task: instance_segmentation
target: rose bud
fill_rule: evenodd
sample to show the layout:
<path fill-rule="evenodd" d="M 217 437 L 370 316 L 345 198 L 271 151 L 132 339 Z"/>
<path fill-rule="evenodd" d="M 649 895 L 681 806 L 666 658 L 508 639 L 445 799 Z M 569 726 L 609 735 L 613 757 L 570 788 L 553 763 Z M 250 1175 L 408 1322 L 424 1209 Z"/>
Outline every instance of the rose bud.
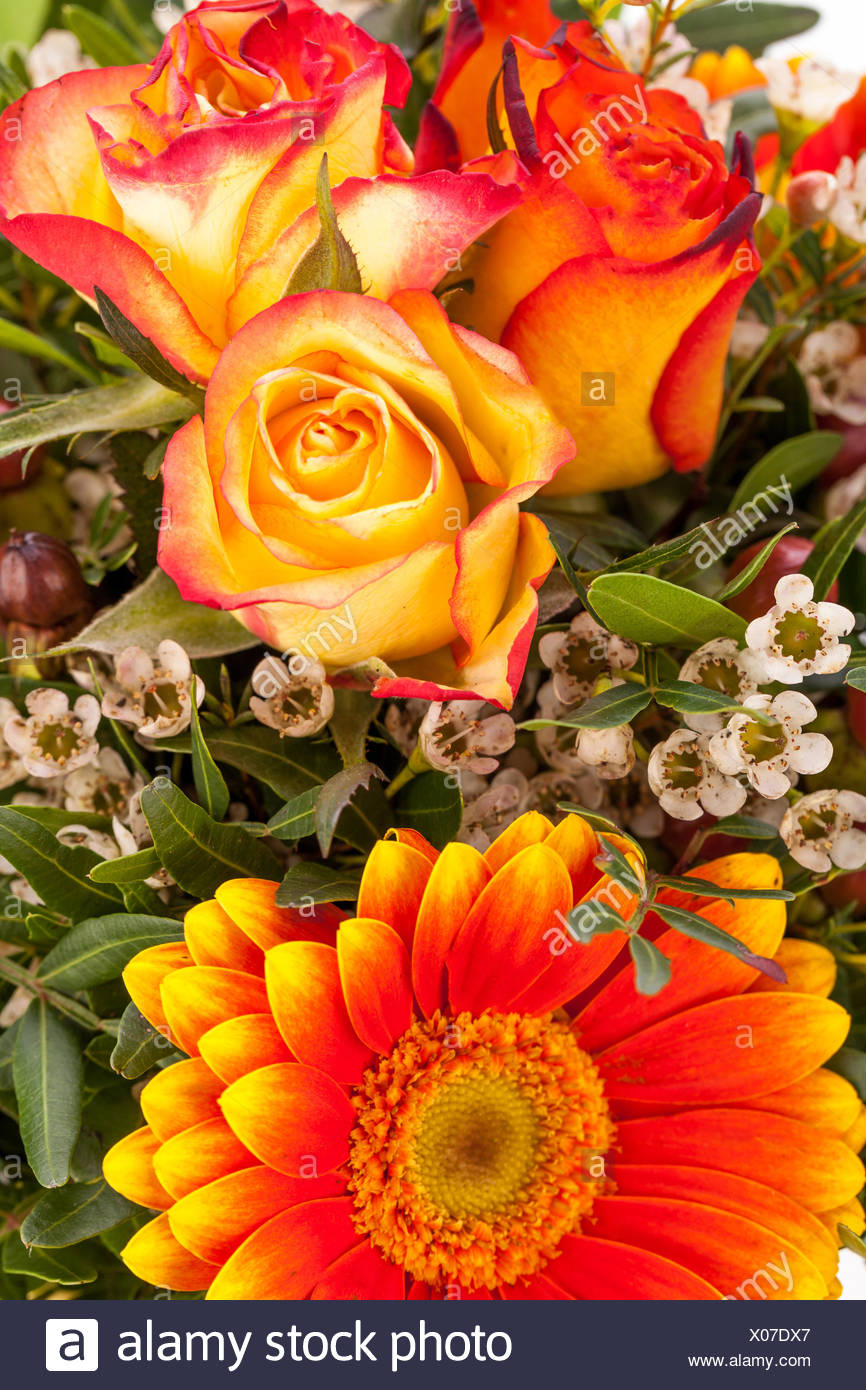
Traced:
<path fill-rule="evenodd" d="M 761 617 L 773 606 L 775 586 L 783 576 L 800 573 L 805 562 L 814 549 L 813 542 L 804 537 L 789 535 L 780 541 L 757 576 L 744 590 L 727 601 L 727 606 L 748 621 Z M 765 539 L 748 547 L 735 558 L 727 573 L 728 583 L 745 568 L 767 543 Z M 827 597 L 828 601 L 838 602 L 839 590 L 838 585 L 835 581 Z"/>
<path fill-rule="evenodd" d="M 12 490 L 21 486 L 36 476 L 40 470 L 42 450 L 37 448 L 31 455 L 25 469 L 23 465 L 26 450 L 18 450 L 0 457 L 0 491 Z M 12 404 L 0 399 L 0 415 L 14 409 Z"/>
<path fill-rule="evenodd" d="M 838 197 L 839 187 L 834 175 L 822 170 L 810 170 L 792 178 L 786 193 L 787 204 L 792 220 L 800 226 L 809 227 L 826 219 Z"/>
<path fill-rule="evenodd" d="M 64 541 L 35 531 L 23 532 L 13 530 L 9 539 L 0 549 L 0 619 L 38 629 L 55 628 L 79 617 L 86 618 L 92 606 L 89 591 L 74 553 Z"/>

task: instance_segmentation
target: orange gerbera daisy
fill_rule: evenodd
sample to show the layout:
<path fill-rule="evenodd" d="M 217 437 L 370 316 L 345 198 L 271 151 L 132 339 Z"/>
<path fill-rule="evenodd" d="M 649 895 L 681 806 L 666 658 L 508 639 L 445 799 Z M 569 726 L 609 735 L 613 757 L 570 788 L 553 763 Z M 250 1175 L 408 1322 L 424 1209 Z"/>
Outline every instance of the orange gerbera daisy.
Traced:
<path fill-rule="evenodd" d="M 750 951 L 781 960 L 790 977 L 783 989 L 745 963 L 646 919 L 642 929 L 672 961 L 672 981 L 653 998 L 636 994 L 624 930 L 574 944 L 562 925 L 572 906 L 604 890 L 596 833 L 576 815 L 557 826 L 533 812 L 515 822 L 483 855 L 461 843 L 437 853 L 418 833 L 402 830 L 375 846 L 363 876 L 355 918 L 327 906 L 309 915 L 275 907 L 275 883 L 232 880 L 185 916 L 185 942 L 151 948 L 135 958 L 124 976 L 136 1005 L 191 1056 L 157 1073 L 140 1097 L 147 1125 L 116 1144 L 104 1163 L 112 1187 L 161 1214 L 135 1234 L 123 1253 L 127 1265 L 145 1281 L 218 1299 L 430 1298 L 603 1299 L 824 1298 L 835 1291 L 837 1220 L 861 1230 L 863 1108 L 850 1084 L 821 1065 L 844 1042 L 850 1019 L 824 996 L 832 985 L 828 953 L 802 942 L 782 942 L 785 909 L 779 901 L 740 899 L 735 905 L 671 890 L 667 898 L 735 934 Z M 777 888 L 779 865 L 765 855 L 738 854 L 701 866 L 699 874 L 722 886 Z"/>

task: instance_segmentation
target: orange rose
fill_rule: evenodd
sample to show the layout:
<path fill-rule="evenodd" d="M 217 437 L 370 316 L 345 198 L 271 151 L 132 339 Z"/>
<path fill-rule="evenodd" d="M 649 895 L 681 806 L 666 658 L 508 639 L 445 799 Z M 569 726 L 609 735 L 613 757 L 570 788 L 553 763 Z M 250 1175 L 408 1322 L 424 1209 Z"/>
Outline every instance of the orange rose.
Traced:
<path fill-rule="evenodd" d="M 386 298 L 403 286 L 433 287 L 469 244 L 517 201 L 518 193 L 482 173 L 435 172 L 409 179 L 413 159 L 384 108 L 404 103 L 411 76 L 398 50 L 378 43 L 343 17 L 326 13 L 310 0 L 222 0 L 200 6 L 173 27 L 153 64 L 77 72 L 34 91 L 9 107 L 0 120 L 0 229 L 12 243 L 91 299 L 96 285 L 142 330 L 173 365 L 193 378 L 206 379 L 227 339 L 255 314 L 282 296 L 294 270 L 319 233 L 314 186 L 325 153 L 341 230 L 356 252 L 365 288 Z"/>
<path fill-rule="evenodd" d="M 464 272 L 474 281 L 474 293 L 462 292 L 452 305 L 456 318 L 513 350 L 575 440 L 578 458 L 558 474 L 552 491 L 566 493 L 632 485 L 653 478 L 672 465 L 681 471 L 700 467 L 712 453 L 721 406 L 724 366 L 732 324 L 760 265 L 750 234 L 762 200 L 753 190 L 747 148 L 741 144 L 735 169 L 729 173 L 721 145 L 705 138 L 698 115 L 682 97 L 664 89 L 647 89 L 641 78 L 623 68 L 585 23 L 565 28 L 544 51 L 519 40 L 509 41 L 503 84 L 505 105 L 516 149 L 530 174 L 527 198 L 484 239 Z"/>
<path fill-rule="evenodd" d="M 510 707 L 525 665 L 537 614 L 536 590 L 554 559 L 542 522 L 518 509 L 574 452 L 569 435 L 553 419 L 511 354 L 450 323 L 435 297 L 427 291 L 405 291 L 386 304 L 367 296 L 322 291 L 290 296 L 246 324 L 223 351 L 207 389 L 204 420 L 195 416 L 171 441 L 163 467 L 169 524 L 161 536 L 159 560 L 186 598 L 229 610 L 268 643 L 316 657 L 332 672 L 376 659 L 377 695 L 476 696 Z"/>

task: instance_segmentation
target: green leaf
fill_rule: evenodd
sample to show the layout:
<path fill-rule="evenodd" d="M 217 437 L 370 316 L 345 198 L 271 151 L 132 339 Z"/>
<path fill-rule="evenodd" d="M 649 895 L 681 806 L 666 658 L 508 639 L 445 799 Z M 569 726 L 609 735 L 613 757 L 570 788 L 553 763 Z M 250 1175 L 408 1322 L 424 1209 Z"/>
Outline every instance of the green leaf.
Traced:
<path fill-rule="evenodd" d="M 635 870 L 619 847 L 606 834 L 599 834 L 598 839 L 603 851 L 593 861 L 607 877 L 611 878 L 630 893 L 640 897 L 643 891 L 643 886 Z"/>
<path fill-rule="evenodd" d="M 277 862 L 268 850 L 239 826 L 217 824 L 166 778 L 160 777 L 144 788 L 141 794 L 141 807 L 149 826 L 156 850 L 161 862 L 182 889 L 198 899 L 211 898 L 217 887 L 228 879 L 239 877 L 275 879 L 280 875 Z"/>
<path fill-rule="evenodd" d="M 315 821 L 314 810 L 316 801 L 320 793 L 320 787 L 312 787 L 287 802 L 268 822 L 268 833 L 278 839 L 293 843 L 313 833 L 315 829 Z"/>
<path fill-rule="evenodd" d="M 609 689 L 585 701 L 573 714 L 565 715 L 556 720 L 540 719 L 526 721 L 519 727 L 530 730 L 554 726 L 597 729 L 613 728 L 629 723 L 651 703 L 652 695 L 648 688 L 628 682 Z"/>
<path fill-rule="evenodd" d="M 746 622 L 736 614 L 701 594 L 649 575 L 624 573 L 602 575 L 593 582 L 589 590 L 590 600 L 602 623 L 611 631 L 625 638 L 652 645 L 670 645 L 694 648 L 716 637 L 729 637 L 742 641 L 745 632 Z"/>
<path fill-rule="evenodd" d="M 357 900 L 360 881 L 360 871 L 339 868 L 313 861 L 305 861 L 291 867 L 277 890 L 276 899 L 277 906 L 287 906 L 301 909 L 316 904 Z"/>
<path fill-rule="evenodd" d="M 139 851 L 113 860 L 99 861 L 90 872 L 92 882 L 125 885 L 138 884 L 157 873 L 162 867 L 160 859 L 155 848 L 149 846 Z"/>
<path fill-rule="evenodd" d="M 52 654 L 60 655 L 85 650 L 115 656 L 134 640 L 146 649 L 155 650 L 159 642 L 169 636 L 180 644 L 192 659 L 202 659 L 250 649 L 261 644 L 233 616 L 181 599 L 176 584 L 158 568 L 142 583 L 112 608 L 102 610 L 88 627 L 70 641 L 52 649 Z"/>
<path fill-rule="evenodd" d="M 43 334 L 37 334 L 14 322 L 0 318 L 0 347 L 30 357 L 55 362 L 65 367 L 75 375 L 92 383 L 97 383 L 102 379 L 94 370 L 73 357 Z"/>
<path fill-rule="evenodd" d="M 866 528 L 866 499 L 857 504 L 846 514 L 825 524 L 814 538 L 814 548 L 803 565 L 802 570 L 814 583 L 815 599 L 820 602 L 826 599 L 831 587 L 854 549 L 861 534 Z"/>
<path fill-rule="evenodd" d="M 122 379 L 114 384 L 69 393 L 59 400 L 44 405 L 26 406 L 0 419 L 0 456 L 82 433 L 107 433 L 123 430 L 144 429 L 188 419 L 190 412 L 189 403 L 145 376 Z"/>
<path fill-rule="evenodd" d="M 657 702 L 680 713 L 703 714 L 711 714 L 742 709 L 742 704 L 724 693 L 697 683 L 675 680 L 664 684 L 656 688 L 653 693 Z"/>
<path fill-rule="evenodd" d="M 13 1065 L 14 1086 L 19 1110 L 19 1122 L 27 1160 L 42 1187 L 60 1187 L 69 1179 L 70 1161 L 80 1131 L 83 1094 L 83 1065 L 77 1036 L 41 998 L 33 998 L 22 1019 L 16 1041 Z"/>
<path fill-rule="evenodd" d="M 173 919 L 118 913 L 82 922 L 68 931 L 45 957 L 38 970 L 38 977 L 44 984 L 68 992 L 74 992 L 115 979 L 138 952 L 150 946 L 183 939 L 183 926 Z"/>
<path fill-rule="evenodd" d="M 781 504 L 785 499 L 785 484 L 790 496 L 820 475 L 841 449 L 843 438 L 841 434 L 829 431 L 814 431 L 785 441 L 775 447 L 753 466 L 740 483 L 730 504 L 730 513 L 735 513 L 772 487 L 779 489 L 782 496 L 771 495 Z"/>
<path fill-rule="evenodd" d="M 866 1260 L 866 1242 L 849 1227 L 843 1223 L 838 1223 L 837 1228 L 838 1234 L 842 1245 L 865 1260 Z"/>
<path fill-rule="evenodd" d="M 120 885 L 125 907 L 127 912 L 146 916 L 171 917 L 172 913 L 170 907 L 166 905 L 154 888 L 142 882 L 132 884 Z"/>
<path fill-rule="evenodd" d="M 859 691 L 866 692 L 866 664 L 853 666 L 848 672 L 846 679 L 846 684 Z"/>
<path fill-rule="evenodd" d="M 779 982 L 784 982 L 786 978 L 784 971 L 773 960 L 750 953 L 738 939 L 695 913 L 655 901 L 651 909 L 670 926 L 684 935 L 701 943 L 735 956 L 744 963 Z"/>
<path fill-rule="evenodd" d="M 696 876 L 673 876 L 663 875 L 658 882 L 666 888 L 674 888 L 698 897 L 725 901 L 732 904 L 736 900 L 762 900 L 793 901 L 796 895 L 784 889 L 747 889 L 724 887 Z M 718 829 L 713 826 L 713 833 Z"/>
<path fill-rule="evenodd" d="M 212 756 L 202 733 L 199 714 L 195 701 L 191 702 L 191 725 L 190 723 L 194 783 L 199 800 L 206 811 L 215 821 L 222 821 L 229 806 L 230 796 L 225 781 Z"/>
<path fill-rule="evenodd" d="M 417 776 L 401 789 L 393 804 L 397 825 L 418 831 L 437 849 L 443 849 L 456 836 L 462 820 L 463 801 L 457 780 L 444 773 L 430 771 Z"/>
<path fill-rule="evenodd" d="M 21 1237 L 25 1245 L 43 1248 L 58 1248 L 75 1244 L 109 1229 L 136 1212 L 139 1208 L 108 1186 L 103 1177 L 89 1182 L 72 1184 L 46 1193 L 40 1199 L 22 1224 Z"/>
<path fill-rule="evenodd" d="M 764 840 L 772 840 L 778 838 L 778 828 L 771 824 L 756 818 L 744 815 L 734 815 L 718 820 L 712 828 L 712 832 L 731 836 L 737 838 Z"/>
<path fill-rule="evenodd" d="M 167 1037 L 152 1026 L 135 1005 L 130 1003 L 121 1017 L 117 1040 L 110 1058 L 110 1064 L 113 1070 L 129 1080 L 133 1080 L 175 1055 L 175 1050 Z"/>
<path fill-rule="evenodd" d="M 68 825 L 76 825 L 111 832 L 111 817 L 101 813 L 78 811 L 69 811 L 57 806 L 49 806 L 17 804 L 13 808 L 17 814 L 35 822 L 53 834 Z"/>
<path fill-rule="evenodd" d="M 760 57 L 769 45 L 798 35 L 813 27 L 820 19 L 820 12 L 809 6 L 780 3 L 765 3 L 761 0 L 754 0 L 745 15 L 740 6 L 734 3 L 723 4 L 678 16 L 677 28 L 695 48 L 722 52 L 732 45 L 742 45 L 754 57 Z"/>
<path fill-rule="evenodd" d="M 771 537 L 749 563 L 715 595 L 716 602 L 725 603 L 731 598 L 742 592 L 751 583 L 764 567 L 781 539 L 792 531 L 798 529 L 796 523 L 792 522 Z"/>
<path fill-rule="evenodd" d="M 15 1042 L 20 1025 L 20 1018 L 10 1026 L 0 1032 L 0 1092 L 14 1089 L 13 1072 L 13 1063 Z"/>
<path fill-rule="evenodd" d="M 2 1260 L 4 1273 L 21 1275 L 45 1283 L 65 1285 L 77 1285 L 93 1282 L 97 1276 L 97 1270 L 89 1251 L 70 1248 L 59 1254 L 35 1247 L 29 1250 L 23 1243 L 19 1232 L 15 1231 L 4 1240 L 2 1246 Z"/>
<path fill-rule="evenodd" d="M 88 876 L 91 869 L 100 861 L 97 855 L 83 846 L 66 846 L 59 843 L 51 833 L 18 811 L 8 806 L 0 806 L 0 853 L 10 861 L 42 899 L 46 906 L 76 920 L 117 908 L 121 898 L 114 888 L 92 884 Z"/>
<path fill-rule="evenodd" d="M 338 688 L 334 691 L 335 705 L 334 710 L 328 722 L 328 729 L 335 742 L 344 766 L 348 767 L 365 762 L 367 736 L 369 727 L 379 710 L 381 703 L 366 692 Z"/>
<path fill-rule="evenodd" d="M 109 24 L 99 15 L 75 3 L 62 6 L 61 11 L 65 25 L 74 33 L 84 52 L 94 59 L 99 67 L 124 66 L 141 63 L 142 53 L 124 37 L 114 26 Z"/>
<path fill-rule="evenodd" d="M 163 387 L 191 400 L 198 410 L 203 409 L 204 391 L 202 387 L 192 382 L 173 367 L 156 348 L 122 312 L 99 286 L 94 286 L 94 295 L 104 326 L 119 349 L 144 373 Z"/>
<path fill-rule="evenodd" d="M 339 227 L 333 205 L 329 179 L 327 154 L 323 154 L 316 183 L 316 199 L 321 231 L 316 241 L 303 256 L 291 276 L 285 291 L 286 296 L 317 290 L 330 290 L 362 294 L 363 283 L 355 254 Z"/>
<path fill-rule="evenodd" d="M 629 950 L 635 969 L 635 987 L 638 993 L 645 996 L 655 996 L 670 982 L 672 972 L 670 962 L 653 942 L 635 934 L 629 936 Z"/>
<path fill-rule="evenodd" d="M 382 770 L 372 763 L 366 762 L 359 765 L 346 767 L 324 784 L 317 798 L 314 813 L 316 834 L 323 857 L 327 858 L 343 811 L 355 800 L 355 810 L 367 820 L 371 846 L 388 828 L 387 801 L 377 822 L 368 819 L 366 811 L 361 809 L 355 799 L 362 789 L 371 790 L 372 778 L 385 779 Z"/>

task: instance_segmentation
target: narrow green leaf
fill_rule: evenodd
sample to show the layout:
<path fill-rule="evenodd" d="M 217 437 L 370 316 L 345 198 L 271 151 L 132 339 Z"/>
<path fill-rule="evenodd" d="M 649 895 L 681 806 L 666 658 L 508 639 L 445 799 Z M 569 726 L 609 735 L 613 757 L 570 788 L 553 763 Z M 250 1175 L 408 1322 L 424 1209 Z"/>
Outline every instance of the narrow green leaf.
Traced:
<path fill-rule="evenodd" d="M 744 889 L 719 886 L 711 881 L 690 875 L 680 877 L 664 875 L 658 881 L 661 886 L 671 888 L 690 893 L 697 897 L 721 900 L 732 903 L 736 900 L 760 900 L 793 901 L 795 895 L 784 889 Z"/>
<path fill-rule="evenodd" d="M 360 872 L 355 870 L 334 868 L 320 862 L 306 861 L 292 866 L 282 881 L 276 895 L 276 905 L 294 907 L 303 910 L 322 903 L 353 901 L 357 899 L 360 882 Z"/>
<path fill-rule="evenodd" d="M 333 204 L 330 187 L 327 154 L 323 154 L 317 179 L 316 200 L 321 230 L 318 238 L 301 259 L 291 276 L 285 291 L 286 296 L 317 290 L 326 290 L 363 293 L 363 283 L 355 254 L 339 227 Z"/>
<path fill-rule="evenodd" d="M 268 821 L 268 833 L 276 838 L 293 843 L 313 833 L 315 829 L 314 809 L 317 798 L 320 793 L 320 787 L 312 787 L 290 800 Z"/>
<path fill-rule="evenodd" d="M 67 1249 L 61 1254 L 39 1248 L 28 1249 L 23 1243 L 19 1232 L 15 1231 L 3 1241 L 2 1248 L 3 1269 L 6 1273 L 21 1275 L 40 1282 L 70 1286 L 93 1282 L 97 1276 L 97 1269 L 89 1251 L 72 1248 Z"/>
<path fill-rule="evenodd" d="M 672 973 L 670 962 L 654 943 L 636 934 L 629 936 L 629 950 L 635 969 L 635 987 L 638 993 L 644 996 L 655 996 L 669 983 Z"/>
<path fill-rule="evenodd" d="M 189 402 L 144 376 L 122 379 L 115 384 L 68 393 L 61 399 L 44 405 L 28 406 L 3 416 L 0 422 L 0 456 L 82 433 L 105 433 L 120 430 L 144 429 L 185 420 L 190 414 Z"/>
<path fill-rule="evenodd" d="M 754 57 L 760 57 L 769 45 L 804 33 L 818 23 L 821 14 L 814 7 L 787 3 L 766 3 L 762 0 L 752 0 L 746 15 L 737 3 L 718 4 L 677 17 L 677 28 L 695 48 L 724 52 L 730 45 L 742 45 Z"/>
<path fill-rule="evenodd" d="M 75 920 L 118 908 L 120 896 L 114 888 L 91 883 L 88 876 L 90 871 L 100 860 L 96 854 L 82 846 L 71 847 L 60 844 L 50 832 L 13 808 L 4 805 L 0 809 L 0 853 L 7 858 L 24 877 L 49 908 L 54 909 Z"/>
<path fill-rule="evenodd" d="M 837 1229 L 841 1243 L 848 1249 L 862 1258 L 866 1261 L 866 1242 L 849 1227 L 843 1223 L 837 1223 Z"/>
<path fill-rule="evenodd" d="M 139 369 L 165 389 L 172 391 L 192 402 L 198 410 L 203 409 L 204 391 L 202 387 L 192 382 L 173 367 L 158 350 L 122 312 L 99 286 L 94 286 L 94 295 L 103 324 L 117 346 Z"/>
<path fill-rule="evenodd" d="M 598 839 L 603 851 L 593 861 L 609 877 L 618 882 L 632 894 L 640 896 L 643 890 L 643 885 L 635 870 L 621 849 L 606 834 L 599 834 Z"/>
<path fill-rule="evenodd" d="M 440 772 L 427 772 L 414 777 L 398 794 L 393 804 L 397 824 L 417 831 L 439 850 L 443 849 L 456 835 L 460 827 L 463 811 L 463 800 L 457 779 Z"/>
<path fill-rule="evenodd" d="M 166 778 L 160 777 L 142 790 L 141 807 L 147 821 L 160 861 L 183 890 L 200 899 L 210 898 L 217 887 L 228 879 L 238 877 L 277 879 L 280 870 L 272 854 L 258 841 L 238 826 L 218 824 L 203 810 L 190 801 Z"/>
<path fill-rule="evenodd" d="M 750 469 L 739 485 L 730 504 L 730 511 L 734 514 L 761 494 L 768 494 L 780 505 L 787 504 L 785 499 L 818 477 L 841 449 L 843 438 L 841 434 L 829 431 L 813 431 L 785 441 L 772 449 Z"/>
<path fill-rule="evenodd" d="M 78 1038 L 43 999 L 34 997 L 22 1019 L 16 1041 L 13 1065 L 14 1086 L 19 1110 L 20 1129 L 28 1162 L 41 1186 L 53 1188 L 64 1185 L 69 1177 L 70 1160 L 80 1131 L 83 1094 L 83 1067 Z"/>
<path fill-rule="evenodd" d="M 109 1060 L 113 1070 L 129 1080 L 133 1080 L 175 1055 L 170 1039 L 153 1027 L 134 1005 L 130 1003 L 121 1017 L 116 1044 Z"/>
<path fill-rule="evenodd" d="M 744 620 L 715 601 L 701 594 L 652 576 L 633 573 L 603 574 L 590 585 L 589 598 L 602 623 L 611 631 L 623 637 L 651 645 L 686 647 L 692 649 L 716 637 L 731 637 L 739 641 L 743 639 L 746 625 Z"/>
<path fill-rule="evenodd" d="M 744 815 L 734 815 L 718 820 L 711 830 L 713 834 L 718 833 L 738 838 L 762 840 L 772 840 L 778 838 L 778 828 L 768 822 L 752 817 Z"/>
<path fill-rule="evenodd" d="M 44 984 L 68 992 L 74 992 L 118 978 L 122 971 L 138 952 L 150 946 L 183 939 L 183 929 L 180 923 L 168 918 L 118 913 L 82 922 L 68 931 L 45 957 L 38 970 L 38 977 Z"/>
<path fill-rule="evenodd" d="M 99 861 L 90 872 L 92 882 L 124 885 L 138 884 L 157 873 L 162 866 L 156 850 L 151 845 L 139 851 L 111 860 Z"/>
<path fill-rule="evenodd" d="M 664 683 L 653 691 L 657 703 L 682 713 L 712 714 L 742 709 L 741 703 L 720 691 L 695 683 L 677 680 Z"/>
<path fill-rule="evenodd" d="M 214 760 L 202 734 L 199 713 L 196 703 L 192 700 L 190 729 L 191 735 L 193 773 L 197 795 L 203 807 L 211 818 L 220 822 L 224 817 L 228 808 L 230 797 L 225 781 Z"/>
<path fill-rule="evenodd" d="M 826 599 L 831 587 L 854 549 L 859 538 L 866 527 L 866 500 L 859 503 L 844 515 L 825 524 L 814 538 L 814 548 L 803 565 L 802 570 L 814 583 L 816 601 L 822 601 Z"/>
<path fill-rule="evenodd" d="M 772 536 L 748 564 L 715 595 L 716 602 L 727 603 L 729 599 L 741 593 L 756 577 L 764 567 L 777 545 L 785 535 L 798 528 L 796 523 L 791 522 Z"/>
<path fill-rule="evenodd" d="M 786 977 L 784 971 L 773 960 L 750 953 L 738 939 L 697 914 L 670 905 L 653 902 L 652 910 L 670 926 L 684 935 L 701 943 L 735 956 L 746 964 L 775 980 L 784 983 Z"/>
<path fill-rule="evenodd" d="M 43 1248 L 58 1248 L 76 1244 L 116 1225 L 135 1213 L 137 1207 L 115 1191 L 101 1177 L 86 1183 L 78 1183 L 48 1192 L 40 1199 L 22 1224 L 21 1237 L 25 1245 Z"/>
<path fill-rule="evenodd" d="M 37 334 L 17 323 L 0 318 L 0 347 L 23 355 L 57 363 L 65 367 L 75 375 L 92 383 L 98 383 L 101 379 L 98 373 L 73 357 L 43 334 Z"/>
<path fill-rule="evenodd" d="M 322 788 L 316 800 L 314 815 L 316 833 L 323 857 L 327 858 L 343 811 L 353 802 L 358 811 L 357 796 L 363 790 L 370 790 L 373 778 L 384 780 L 382 770 L 372 763 L 367 762 L 345 768 L 330 779 Z M 371 844 L 388 828 L 387 819 L 378 825 L 370 822 Z M 387 801 L 383 813 L 387 817 Z"/>
<path fill-rule="evenodd" d="M 609 689 L 585 701 L 573 714 L 565 715 L 559 720 L 539 719 L 526 721 L 519 727 L 530 730 L 554 726 L 599 729 L 613 728 L 630 722 L 650 704 L 653 695 L 647 688 L 628 682 Z"/>
<path fill-rule="evenodd" d="M 68 825 L 76 825 L 111 832 L 111 817 L 103 814 L 81 811 L 68 811 L 61 807 L 36 805 L 16 804 L 14 808 L 17 814 L 34 821 L 53 834 Z"/>
<path fill-rule="evenodd" d="M 65 4 L 61 11 L 65 24 L 77 37 L 83 51 L 95 60 L 99 67 L 123 66 L 141 63 L 143 54 L 123 36 L 115 27 L 109 24 L 99 15 L 77 4 Z"/>

